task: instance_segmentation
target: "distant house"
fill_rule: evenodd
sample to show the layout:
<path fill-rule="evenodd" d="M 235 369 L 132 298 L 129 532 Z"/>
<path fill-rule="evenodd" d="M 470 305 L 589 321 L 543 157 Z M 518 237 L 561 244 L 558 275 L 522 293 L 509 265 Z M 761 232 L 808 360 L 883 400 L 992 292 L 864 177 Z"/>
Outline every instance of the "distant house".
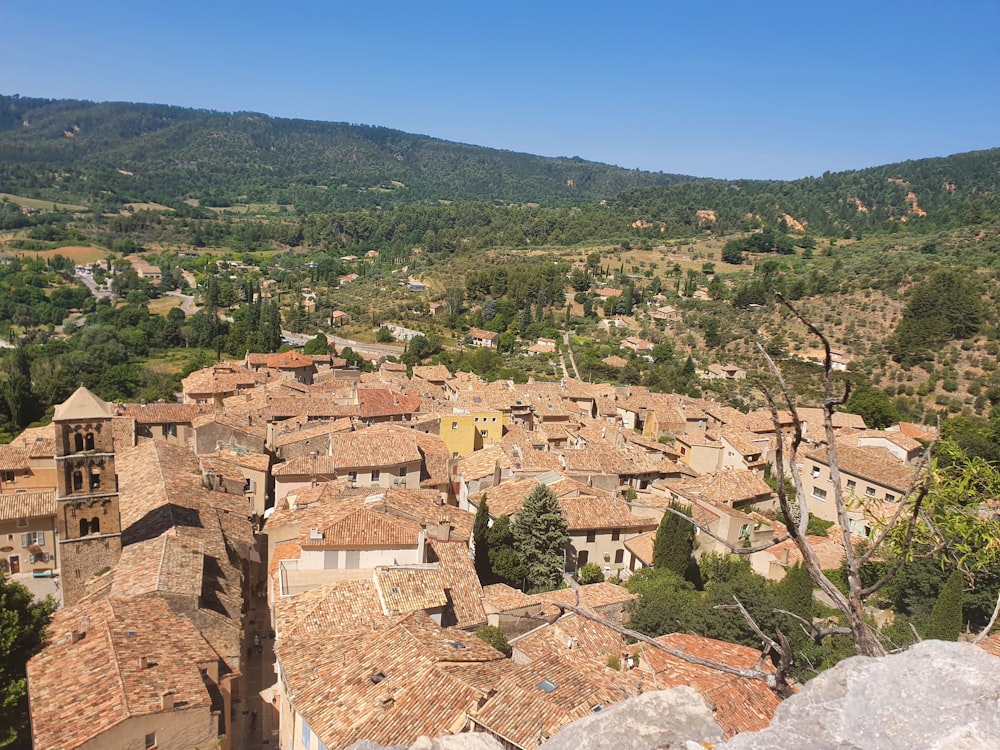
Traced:
<path fill-rule="evenodd" d="M 645 353 L 652 352 L 654 345 L 648 341 L 638 337 L 630 336 L 622 341 L 621 345 L 637 353 Z"/>
<path fill-rule="evenodd" d="M 334 310 L 330 315 L 330 325 L 333 327 L 339 327 L 345 325 L 351 321 L 351 316 L 347 313 L 341 310 Z"/>
<path fill-rule="evenodd" d="M 155 285 L 159 285 L 162 280 L 162 273 L 159 267 L 151 265 L 146 261 L 138 257 L 130 256 L 127 259 L 139 277 L 148 280 Z"/>
<path fill-rule="evenodd" d="M 410 279 L 406 285 L 408 290 L 414 292 L 423 292 L 427 290 L 427 286 L 423 282 Z"/>
<path fill-rule="evenodd" d="M 484 348 L 496 348 L 499 340 L 499 334 L 497 333 L 476 328 L 472 328 L 469 332 L 470 343 L 472 346 Z"/>
<path fill-rule="evenodd" d="M 539 338 L 537 342 L 526 350 L 531 353 L 553 353 L 556 349 L 556 343 L 553 339 Z"/>
<path fill-rule="evenodd" d="M 443 302 L 433 302 L 429 304 L 429 311 L 431 316 L 435 317 L 446 313 L 448 309 L 447 303 Z"/>
<path fill-rule="evenodd" d="M 717 363 L 713 363 L 708 367 L 704 377 L 711 379 L 716 379 L 739 380 L 746 379 L 747 375 L 746 370 L 731 364 L 727 365 L 722 365 Z"/>
<path fill-rule="evenodd" d="M 664 306 L 651 310 L 649 314 L 652 319 L 669 322 L 676 322 L 681 320 L 681 314 L 677 309 L 671 306 Z"/>

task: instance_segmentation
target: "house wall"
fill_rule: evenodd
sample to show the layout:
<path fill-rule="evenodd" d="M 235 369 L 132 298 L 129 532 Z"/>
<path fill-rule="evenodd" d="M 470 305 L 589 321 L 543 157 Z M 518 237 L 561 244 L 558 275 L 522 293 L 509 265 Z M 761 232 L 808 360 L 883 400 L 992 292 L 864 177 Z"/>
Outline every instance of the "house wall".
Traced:
<path fill-rule="evenodd" d="M 55 458 L 45 458 L 43 459 L 30 459 L 28 471 L 13 471 L 13 481 L 0 479 L 0 492 L 9 493 L 19 490 L 25 490 L 30 492 L 55 490 L 57 486 Z"/>
<path fill-rule="evenodd" d="M 128 719 L 88 742 L 78 746 L 80 750 L 146 750 L 145 735 L 156 732 L 156 750 L 189 750 L 202 747 L 215 747 L 219 736 L 219 720 L 208 707 L 187 709 L 176 709 Z"/>
<path fill-rule="evenodd" d="M 418 564 L 423 563 L 423 544 L 411 547 L 386 549 L 356 550 L 303 550 L 298 565 L 298 570 L 333 570 L 372 569 L 378 566 Z M 349 557 L 357 560 L 357 564 L 348 564 Z"/>
<path fill-rule="evenodd" d="M 184 447 L 189 447 L 193 444 L 194 430 L 190 424 L 180 423 L 150 424 L 142 424 L 136 423 L 136 436 L 150 438 L 156 441 Z"/>
<path fill-rule="evenodd" d="M 258 453 L 265 453 L 264 437 L 253 435 L 226 425 L 211 422 L 193 429 L 194 437 L 193 444 L 195 453 L 201 455 L 218 452 L 220 444 L 224 446 L 232 446 Z"/>
<path fill-rule="evenodd" d="M 626 539 L 656 527 L 652 521 L 648 528 L 617 529 L 569 530 L 570 540 L 567 546 L 566 563 L 565 568 L 566 572 L 574 572 L 585 563 L 595 563 L 601 567 L 606 576 L 611 576 L 628 567 L 629 554 L 624 545 Z M 586 560 L 581 562 L 581 553 L 586 553 Z M 593 541 L 589 541 L 590 532 L 593 536 Z"/>
<path fill-rule="evenodd" d="M 507 414 L 499 411 L 484 411 L 465 414 L 442 415 L 439 437 L 446 445 L 451 455 L 466 456 L 477 450 L 500 443 L 504 429 L 508 423 Z"/>
<path fill-rule="evenodd" d="M 0 521 L 0 570 L 11 574 L 13 566 L 12 558 L 16 558 L 16 565 L 20 573 L 29 573 L 35 570 L 51 570 L 58 567 L 58 546 L 55 534 L 55 516 Z M 31 542 L 25 544 L 24 535 L 38 532 L 43 536 L 40 546 L 44 554 L 37 557 L 27 550 Z"/>
<path fill-rule="evenodd" d="M 838 521 L 833 485 L 829 467 L 825 464 L 807 458 L 799 464 L 800 477 L 805 489 L 808 510 L 813 514 L 828 521 Z M 849 518 L 856 522 L 862 522 L 865 516 L 861 504 L 865 502 L 882 502 L 897 503 L 904 497 L 905 491 L 857 476 L 841 468 L 840 472 L 842 493 L 845 501 L 849 505 L 848 514 Z"/>
<path fill-rule="evenodd" d="M 689 466 L 700 474 L 716 473 L 719 469 L 723 459 L 721 446 L 690 445 L 678 440 L 677 447 L 680 454 L 679 460 Z"/>

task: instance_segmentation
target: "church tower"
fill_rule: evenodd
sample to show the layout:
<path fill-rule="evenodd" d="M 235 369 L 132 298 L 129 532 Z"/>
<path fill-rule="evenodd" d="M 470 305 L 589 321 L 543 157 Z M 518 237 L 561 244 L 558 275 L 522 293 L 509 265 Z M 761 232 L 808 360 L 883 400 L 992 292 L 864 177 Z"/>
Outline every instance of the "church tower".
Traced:
<path fill-rule="evenodd" d="M 95 574 L 116 564 L 121 554 L 121 525 L 112 426 L 112 410 L 110 405 L 82 386 L 69 399 L 55 409 L 57 488 L 57 524 L 64 602 L 67 606 L 75 603 L 86 593 L 85 584 Z"/>

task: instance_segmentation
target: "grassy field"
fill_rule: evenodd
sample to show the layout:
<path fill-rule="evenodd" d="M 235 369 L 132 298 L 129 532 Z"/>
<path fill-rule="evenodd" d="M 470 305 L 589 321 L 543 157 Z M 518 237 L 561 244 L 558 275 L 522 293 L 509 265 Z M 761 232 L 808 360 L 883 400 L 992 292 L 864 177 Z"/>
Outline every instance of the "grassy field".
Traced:
<path fill-rule="evenodd" d="M 173 296 L 160 296 L 162 297 L 150 300 L 148 307 L 150 314 L 157 314 L 165 316 L 169 310 L 180 306 L 182 301 L 180 298 Z"/>
<path fill-rule="evenodd" d="M 137 211 L 143 210 L 156 211 L 166 211 L 173 212 L 175 209 L 156 203 L 150 202 L 140 203 L 136 203 L 128 203 L 124 206 L 126 210 Z"/>
<path fill-rule="evenodd" d="M 18 205 L 33 209 L 44 210 L 51 210 L 54 205 L 57 210 L 79 212 L 84 212 L 90 210 L 85 207 L 80 205 L 36 199 L 4 193 L 0 193 L 0 200 L 6 199 Z"/>
<path fill-rule="evenodd" d="M 66 246 L 49 250 L 41 251 L 19 250 L 16 252 L 41 258 L 48 258 L 58 254 L 71 259 L 78 264 L 89 264 L 106 258 L 109 252 L 104 249 L 98 247 L 82 246 Z"/>

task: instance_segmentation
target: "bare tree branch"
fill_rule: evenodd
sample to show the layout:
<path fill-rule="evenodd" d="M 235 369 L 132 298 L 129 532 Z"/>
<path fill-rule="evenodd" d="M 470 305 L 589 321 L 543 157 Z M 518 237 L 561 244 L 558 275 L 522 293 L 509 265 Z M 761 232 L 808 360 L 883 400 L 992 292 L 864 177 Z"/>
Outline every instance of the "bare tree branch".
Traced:
<path fill-rule="evenodd" d="M 584 618 L 599 623 L 620 634 L 634 639 L 689 663 L 707 667 L 726 673 L 753 680 L 764 681 L 771 689 L 776 689 L 776 682 L 775 675 L 757 668 L 751 669 L 734 667 L 730 665 L 696 656 L 685 651 L 667 646 L 652 638 L 636 631 L 621 626 L 587 609 L 566 603 L 552 602 L 552 606 L 556 607 L 562 610 L 572 612 Z"/>
<path fill-rule="evenodd" d="M 734 605 L 717 605 L 715 609 L 737 609 L 753 632 L 764 642 L 766 646 L 761 655 L 761 661 L 766 658 L 769 652 L 773 652 L 778 658 L 775 676 L 775 689 L 782 695 L 786 697 L 792 693 L 787 681 L 787 675 L 793 661 L 793 652 L 789 641 L 779 629 L 777 633 L 780 643 L 766 635 L 735 595 L 733 595 Z M 758 669 L 761 662 L 758 661 Z"/>
<path fill-rule="evenodd" d="M 983 641 L 990 633 L 1000 616 L 1000 594 L 998 594 L 997 602 L 995 606 L 991 617 L 985 628 L 980 632 L 972 642 L 973 644 L 977 644 Z"/>

